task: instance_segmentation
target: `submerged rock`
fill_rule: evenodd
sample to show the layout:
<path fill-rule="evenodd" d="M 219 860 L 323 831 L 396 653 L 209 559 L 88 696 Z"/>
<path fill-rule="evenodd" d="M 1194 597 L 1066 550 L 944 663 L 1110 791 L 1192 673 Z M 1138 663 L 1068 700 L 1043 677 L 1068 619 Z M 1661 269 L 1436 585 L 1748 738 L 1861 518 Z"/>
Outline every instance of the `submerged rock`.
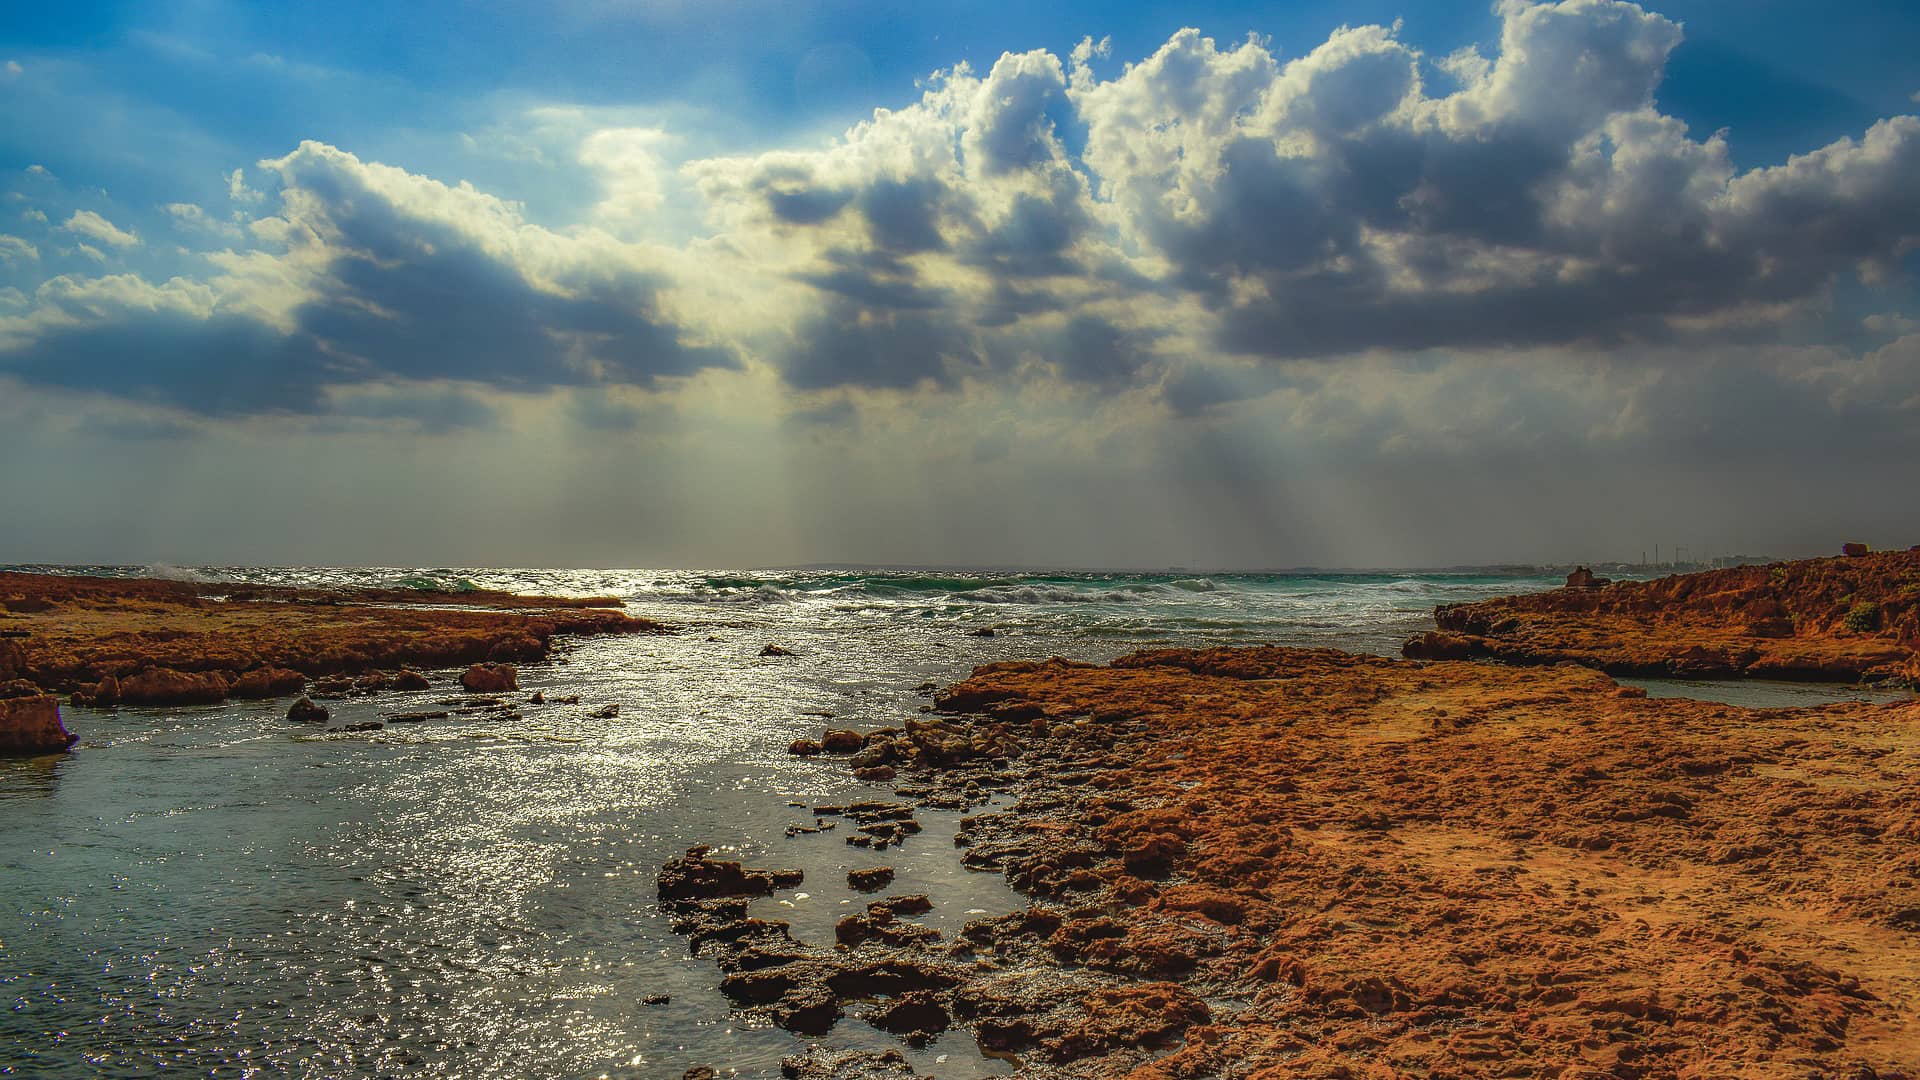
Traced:
<path fill-rule="evenodd" d="M 854 870 L 848 872 L 849 887 L 859 891 L 870 892 L 882 888 L 891 882 L 895 876 L 895 869 L 890 866 L 881 866 L 868 869 Z"/>
<path fill-rule="evenodd" d="M 747 869 L 738 861 L 709 859 L 710 846 L 700 845 L 689 849 L 683 857 L 670 860 L 663 866 L 657 877 L 658 897 L 663 901 L 702 899 L 770 894 L 778 887 L 792 887 L 801 883 L 804 874 L 798 870 L 769 870 Z"/>
<path fill-rule="evenodd" d="M 326 723 L 331 713 L 323 706 L 317 704 L 310 697 L 302 696 L 290 705 L 286 715 L 288 720 L 303 723 Z"/>
<path fill-rule="evenodd" d="M 915 1073 L 909 1061 L 897 1050 L 878 1051 L 837 1051 L 816 1045 L 808 1048 L 804 1053 L 787 1057 L 781 1061 L 782 1076 L 791 1080 L 930 1080 Z"/>

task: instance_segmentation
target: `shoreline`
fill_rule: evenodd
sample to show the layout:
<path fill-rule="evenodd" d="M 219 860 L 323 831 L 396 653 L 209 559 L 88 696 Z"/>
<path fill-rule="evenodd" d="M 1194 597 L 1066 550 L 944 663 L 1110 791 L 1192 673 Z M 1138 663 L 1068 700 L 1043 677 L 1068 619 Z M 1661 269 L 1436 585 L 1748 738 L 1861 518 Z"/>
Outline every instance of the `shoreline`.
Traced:
<path fill-rule="evenodd" d="M 562 636 L 672 632 L 662 624 L 625 615 L 617 598 L 556 598 L 483 591 L 440 593 L 402 589 L 320 589 L 23 573 L 0 571 L 0 753 L 15 755 L 64 752 L 76 741 L 59 722 L 58 701 L 94 706 L 211 704 L 233 699 L 280 698 L 310 689 L 320 699 L 378 691 L 388 685 L 423 687 L 429 682 L 418 669 L 469 668 L 458 682 L 471 691 L 512 690 L 513 664 L 546 659 Z"/>
<path fill-rule="evenodd" d="M 1764 679 L 1799 682 L 1879 683 L 1920 687 L 1920 549 L 1711 570 L 1651 580 L 1580 586 L 1435 608 L 1435 628 L 1406 640 L 1402 656 L 1430 660 L 1490 659 L 1518 666 L 1575 663 L 1614 675 L 1698 679 Z"/>
<path fill-rule="evenodd" d="M 1230 1063 L 1328 1075 L 1460 1074 L 1656 1075 L 1678 1073 L 1911 1075 L 1920 1053 L 1920 884 L 1883 843 L 1920 839 L 1902 779 L 1920 760 L 1908 737 L 1920 711 L 1912 702 L 1756 710 L 1683 699 L 1650 699 L 1591 670 L 1389 660 L 1321 650 L 1254 648 L 1139 652 L 1103 667 L 1064 661 L 990 664 L 938 696 L 935 716 L 833 742 L 855 770 L 896 769 L 896 803 L 877 798 L 844 821 L 873 835 L 925 806 L 976 806 L 994 791 L 1018 801 L 962 823 L 966 865 L 1001 872 L 1033 905 L 941 939 L 911 917 L 940 898 L 886 897 L 844 920 L 834 942 L 795 942 L 784 923 L 747 917 L 748 897 L 790 886 L 699 852 L 662 870 L 661 897 L 696 952 L 715 960 L 737 1009 L 805 1034 L 860 1020 L 913 1041 L 957 1026 L 1043 1075 L 1213 1076 Z M 790 1061 L 789 1075 L 907 1074 L 904 1062 L 815 1046 Z M 679 894 L 690 874 L 712 888 Z"/>

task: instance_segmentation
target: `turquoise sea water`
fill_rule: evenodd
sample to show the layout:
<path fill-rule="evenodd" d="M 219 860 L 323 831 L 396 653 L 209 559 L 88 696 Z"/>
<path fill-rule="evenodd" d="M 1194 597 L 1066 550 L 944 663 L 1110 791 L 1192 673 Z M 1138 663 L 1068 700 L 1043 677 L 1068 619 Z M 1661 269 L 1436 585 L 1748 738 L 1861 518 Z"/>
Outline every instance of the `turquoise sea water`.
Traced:
<path fill-rule="evenodd" d="M 953 681 L 984 661 L 1059 655 L 1101 661 L 1143 646 L 1272 642 L 1387 653 L 1429 623 L 1432 606 L 1554 585 L 1537 576 L 774 573 L 445 569 L 143 569 L 203 582 L 211 595 L 232 582 L 419 587 L 425 603 L 456 603 L 471 588 L 624 597 L 629 611 L 679 627 L 672 636 L 576 640 L 551 662 L 522 668 L 522 691 L 581 696 L 578 705 L 526 706 L 519 721 L 452 718 L 329 736 L 284 721 L 285 700 L 178 709 L 64 710 L 81 743 L 73 754 L 0 765 L 0 1076 L 675 1077 L 702 1063 L 770 1077 L 801 1040 L 730 1016 L 710 963 L 690 957 L 653 905 L 656 867 L 692 843 L 712 843 L 757 863 L 805 868 L 806 882 L 759 904 L 818 941 L 851 902 L 844 871 L 884 860 L 901 870 L 892 892 L 930 891 L 938 904 L 928 921 L 944 929 L 1021 903 L 997 876 L 965 873 L 950 843 L 956 820 L 926 813 L 928 831 L 882 859 L 848 848 L 837 833 L 783 837 L 810 805 L 890 790 L 852 783 L 838 764 L 789 758 L 786 743 L 833 722 L 862 728 L 900 722 L 923 705 L 916 684 Z M 425 709 L 456 696 L 444 671 L 433 689 L 330 703 L 336 724 Z M 957 1033 L 909 1054 L 923 1073 L 965 1077 L 1006 1071 Z M 824 1039 L 833 1046 L 901 1046 L 851 1018 Z M 770 641 L 793 649 L 790 659 L 758 656 Z"/>

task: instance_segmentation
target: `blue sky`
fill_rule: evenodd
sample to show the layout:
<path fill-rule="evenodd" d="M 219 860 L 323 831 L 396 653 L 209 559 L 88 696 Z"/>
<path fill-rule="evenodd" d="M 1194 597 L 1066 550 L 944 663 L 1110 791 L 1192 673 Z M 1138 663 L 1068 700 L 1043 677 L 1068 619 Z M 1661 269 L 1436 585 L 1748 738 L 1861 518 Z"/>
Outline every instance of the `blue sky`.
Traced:
<path fill-rule="evenodd" d="M 569 562 L 1427 563 L 1632 555 L 1671 525 L 1700 546 L 1822 549 L 1841 526 L 1906 544 L 1920 517 L 1870 503 L 1876 486 L 1913 480 L 1920 355 L 1913 276 L 1920 221 L 1920 65 L 1887 43 L 1920 40 L 1920 10 L 1908 4 L 1570 0 L 1556 4 L 772 4 L 568 0 L 543 4 L 63 4 L 10 12 L 0 34 L 0 417 L 6 493 L 48 508 L 0 537 L 0 559 Z M 590 538 L 526 528 L 477 533 L 454 493 L 477 483 L 598 522 Z M 339 465 L 260 520 L 217 528 L 208 480 L 274 489 L 318 460 Z M 395 491 L 385 518 L 313 530 L 286 523 L 307 509 L 353 516 L 347 493 L 374 482 Z M 1611 495 L 1606 521 L 1557 480 L 1572 473 Z M 1436 461 L 1462 521 L 1430 525 Z M 1018 536 L 970 523 L 1010 506 L 1031 524 Z M 1820 493 L 1789 515 L 1775 506 L 1781 482 Z M 72 493 L 118 491 L 114 514 Z"/>

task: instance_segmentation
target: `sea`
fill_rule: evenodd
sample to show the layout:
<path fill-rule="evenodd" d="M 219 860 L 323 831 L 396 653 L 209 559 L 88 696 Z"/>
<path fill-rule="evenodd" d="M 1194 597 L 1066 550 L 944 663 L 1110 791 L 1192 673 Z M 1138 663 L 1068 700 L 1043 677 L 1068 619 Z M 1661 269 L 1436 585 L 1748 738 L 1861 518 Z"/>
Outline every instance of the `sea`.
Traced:
<path fill-rule="evenodd" d="M 417 588 L 423 605 L 455 604 L 471 589 L 622 598 L 628 612 L 673 626 L 671 635 L 568 639 L 550 661 L 521 667 L 521 691 L 579 702 L 526 707 L 514 721 L 462 716 L 331 735 L 285 720 L 286 700 L 175 708 L 62 709 L 79 743 L 70 754 L 0 763 L 0 1077 L 677 1077 L 704 1065 L 724 1076 L 769 1077 L 810 1041 L 836 1049 L 900 1049 L 925 1076 L 967 1078 L 1013 1071 L 958 1030 L 916 1048 L 848 1016 L 827 1035 L 808 1040 L 731 1012 L 711 961 L 692 955 L 655 904 L 656 870 L 695 843 L 759 865 L 803 868 L 803 884 L 755 903 L 755 913 L 791 922 L 796 938 L 829 943 L 836 918 L 869 899 L 848 889 L 846 871 L 886 863 L 898 871 L 889 893 L 927 892 L 936 904 L 924 921 L 950 935 L 968 920 L 1025 906 L 999 876 L 964 870 L 952 842 L 960 814 L 923 810 L 925 832 L 879 855 L 847 846 L 840 831 L 787 835 L 819 805 L 890 795 L 890 786 L 852 782 L 841 762 L 790 757 L 788 743 L 831 726 L 897 726 L 926 706 L 925 684 L 949 684 L 989 661 L 1057 656 L 1100 662 L 1145 647 L 1278 643 L 1395 655 L 1405 637 L 1430 627 L 1434 605 L 1544 589 L 1559 580 L 1530 573 L 1050 573 L 821 570 L 717 572 L 423 568 L 13 568 L 203 581 L 212 596 L 231 583 Z M 453 672 L 436 672 L 432 689 L 329 702 L 334 726 L 441 708 L 459 695 Z M 1767 705 L 1808 704 L 1863 692 L 1835 688 L 1651 682 L 1650 692 Z"/>

